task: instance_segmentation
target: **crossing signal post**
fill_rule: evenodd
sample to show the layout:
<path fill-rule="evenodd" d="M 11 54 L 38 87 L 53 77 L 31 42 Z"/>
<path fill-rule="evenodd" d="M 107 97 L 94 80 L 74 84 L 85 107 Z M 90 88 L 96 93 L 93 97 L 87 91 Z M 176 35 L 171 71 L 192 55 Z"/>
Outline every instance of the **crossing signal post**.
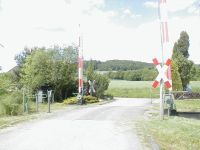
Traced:
<path fill-rule="evenodd" d="M 157 59 L 155 58 L 154 57 L 153 62 L 154 64 L 159 73 L 154 82 L 152 86 L 154 88 L 156 88 L 160 83 L 160 115 L 163 120 L 164 112 L 164 93 L 163 95 L 164 91 L 163 93 L 164 89 L 163 86 L 165 82 L 166 87 L 169 89 L 173 86 L 170 83 L 168 78 L 167 77 L 166 73 L 168 69 L 168 68 L 171 64 L 171 60 L 169 59 L 167 60 L 165 64 L 161 66 Z"/>
<path fill-rule="evenodd" d="M 79 83 L 78 88 L 78 93 L 77 97 L 78 103 L 82 105 L 84 103 L 83 96 L 83 49 L 82 38 L 80 30 L 80 23 L 79 25 L 79 37 L 78 41 L 79 39 L 78 44 L 79 42 L 78 47 L 78 78 L 79 82 L 78 85 Z"/>

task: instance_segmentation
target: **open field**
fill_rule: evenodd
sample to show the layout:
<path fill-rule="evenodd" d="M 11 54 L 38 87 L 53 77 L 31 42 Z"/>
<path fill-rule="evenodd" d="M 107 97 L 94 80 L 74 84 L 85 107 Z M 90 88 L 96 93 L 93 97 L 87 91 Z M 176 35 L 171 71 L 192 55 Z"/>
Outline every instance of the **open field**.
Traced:
<path fill-rule="evenodd" d="M 106 92 L 107 94 L 111 94 L 116 97 L 120 97 L 137 98 L 158 98 L 159 96 L 159 88 L 154 89 L 152 86 L 153 81 L 134 81 L 116 80 L 111 80 L 108 90 Z M 200 92 L 200 81 L 195 81 L 191 82 L 192 91 L 196 92 Z"/>
<path fill-rule="evenodd" d="M 151 85 L 152 85 L 152 81 L 134 81 L 116 80 L 111 80 L 108 90 L 105 92 L 111 94 L 116 97 L 120 97 L 137 98 L 145 98 L 158 97 L 159 89 L 153 89 Z"/>

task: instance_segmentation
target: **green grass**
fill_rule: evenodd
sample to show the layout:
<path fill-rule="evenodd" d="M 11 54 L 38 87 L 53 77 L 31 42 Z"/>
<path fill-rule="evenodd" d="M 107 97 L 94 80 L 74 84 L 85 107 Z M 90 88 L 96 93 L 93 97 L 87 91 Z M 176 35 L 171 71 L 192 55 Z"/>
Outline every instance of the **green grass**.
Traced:
<path fill-rule="evenodd" d="M 45 103 L 39 104 L 39 112 L 36 112 L 36 106 L 34 102 L 29 102 L 29 114 L 25 113 L 17 116 L 0 116 L 0 128 L 3 128 L 10 125 L 15 124 L 19 122 L 26 121 L 28 120 L 37 118 L 46 115 L 44 114 L 48 114 L 45 112 L 48 112 L 48 104 Z M 62 103 L 55 103 L 51 104 L 51 112 L 61 109 L 66 107 L 67 106 Z"/>
<path fill-rule="evenodd" d="M 166 150 L 198 150 L 200 147 L 200 121 L 198 120 L 188 119 L 184 118 L 174 117 L 164 118 L 166 119 L 162 121 L 161 122 L 160 117 L 153 117 L 155 118 L 151 118 L 151 120 L 145 122 L 142 122 L 145 131 L 147 131 L 160 147 L 161 149 Z"/>
<path fill-rule="evenodd" d="M 190 82 L 192 89 L 193 92 L 197 92 L 200 93 L 200 81 L 191 81 L 191 84 Z"/>
<path fill-rule="evenodd" d="M 200 147 L 200 120 L 191 119 L 180 117 L 171 117 L 165 116 L 163 121 L 160 119 L 159 115 L 159 111 L 158 109 L 155 113 L 155 108 L 159 108 L 158 104 L 154 107 L 150 108 L 151 115 L 145 120 L 143 120 L 138 123 L 140 128 L 139 130 L 141 135 L 141 140 L 146 141 L 147 145 L 151 145 L 150 143 L 150 139 L 154 139 L 161 149 L 166 150 L 198 150 Z M 200 100 L 177 100 L 176 103 L 176 107 L 178 112 L 200 112 Z"/>
<path fill-rule="evenodd" d="M 120 97 L 137 98 L 158 98 L 159 96 L 159 87 L 155 89 L 151 87 L 153 86 L 152 85 L 153 81 L 134 81 L 116 80 L 111 80 L 108 90 L 107 89 L 106 94 L 110 94 L 116 97 Z M 192 81 L 191 84 L 192 90 L 195 92 L 200 92 L 200 81 Z"/>
<path fill-rule="evenodd" d="M 200 112 L 200 100 L 198 99 L 194 100 L 177 100 L 176 103 L 176 107 L 178 112 Z"/>
<path fill-rule="evenodd" d="M 158 97 L 159 89 L 160 88 L 154 89 L 152 87 L 152 81 L 134 81 L 116 80 L 111 80 L 111 82 L 107 91 L 106 90 L 106 94 L 110 94 L 116 97 L 120 97 L 137 98 L 152 98 L 150 97 L 156 98 Z"/>

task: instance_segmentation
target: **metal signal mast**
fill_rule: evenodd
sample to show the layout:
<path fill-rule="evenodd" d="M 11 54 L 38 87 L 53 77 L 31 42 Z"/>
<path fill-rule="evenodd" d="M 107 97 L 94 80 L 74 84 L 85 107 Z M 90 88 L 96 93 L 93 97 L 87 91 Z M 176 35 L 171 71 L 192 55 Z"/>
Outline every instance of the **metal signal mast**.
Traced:
<path fill-rule="evenodd" d="M 167 1 L 165 0 L 159 0 L 159 10 L 160 26 L 161 39 L 162 51 L 162 63 L 164 66 L 164 62 L 168 59 L 171 59 L 172 55 L 172 50 L 170 50 L 169 40 L 168 25 L 168 18 L 167 5 Z M 172 86 L 172 80 L 171 69 L 171 65 L 169 65 L 169 67 L 167 71 L 167 76 L 170 83 Z M 172 87 L 171 88 L 170 86 L 169 91 L 172 92 Z M 164 57 L 164 52 L 165 54 L 166 57 Z M 169 55 L 166 55 L 167 54 Z"/>
<path fill-rule="evenodd" d="M 79 37 L 78 52 L 78 75 L 79 81 L 78 92 L 79 98 L 77 99 L 79 99 L 81 104 L 82 104 L 83 88 L 83 50 L 82 39 L 80 25 L 79 23 Z"/>

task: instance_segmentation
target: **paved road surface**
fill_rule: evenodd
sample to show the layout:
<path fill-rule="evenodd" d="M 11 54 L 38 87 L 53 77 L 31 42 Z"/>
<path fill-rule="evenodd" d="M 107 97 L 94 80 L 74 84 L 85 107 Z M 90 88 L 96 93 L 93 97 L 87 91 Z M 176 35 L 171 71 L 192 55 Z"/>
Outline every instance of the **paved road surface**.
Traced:
<path fill-rule="evenodd" d="M 45 119 L 35 120 L 30 122 L 19 124 L 12 128 L 0 131 L 0 150 L 137 150 L 144 149 L 140 142 L 136 133 L 135 122 L 139 117 L 143 116 L 144 110 L 150 104 L 150 100 L 146 99 L 127 99 L 117 98 L 117 101 L 103 105 L 72 110 L 62 111 L 58 113 L 52 114 L 52 116 Z"/>

